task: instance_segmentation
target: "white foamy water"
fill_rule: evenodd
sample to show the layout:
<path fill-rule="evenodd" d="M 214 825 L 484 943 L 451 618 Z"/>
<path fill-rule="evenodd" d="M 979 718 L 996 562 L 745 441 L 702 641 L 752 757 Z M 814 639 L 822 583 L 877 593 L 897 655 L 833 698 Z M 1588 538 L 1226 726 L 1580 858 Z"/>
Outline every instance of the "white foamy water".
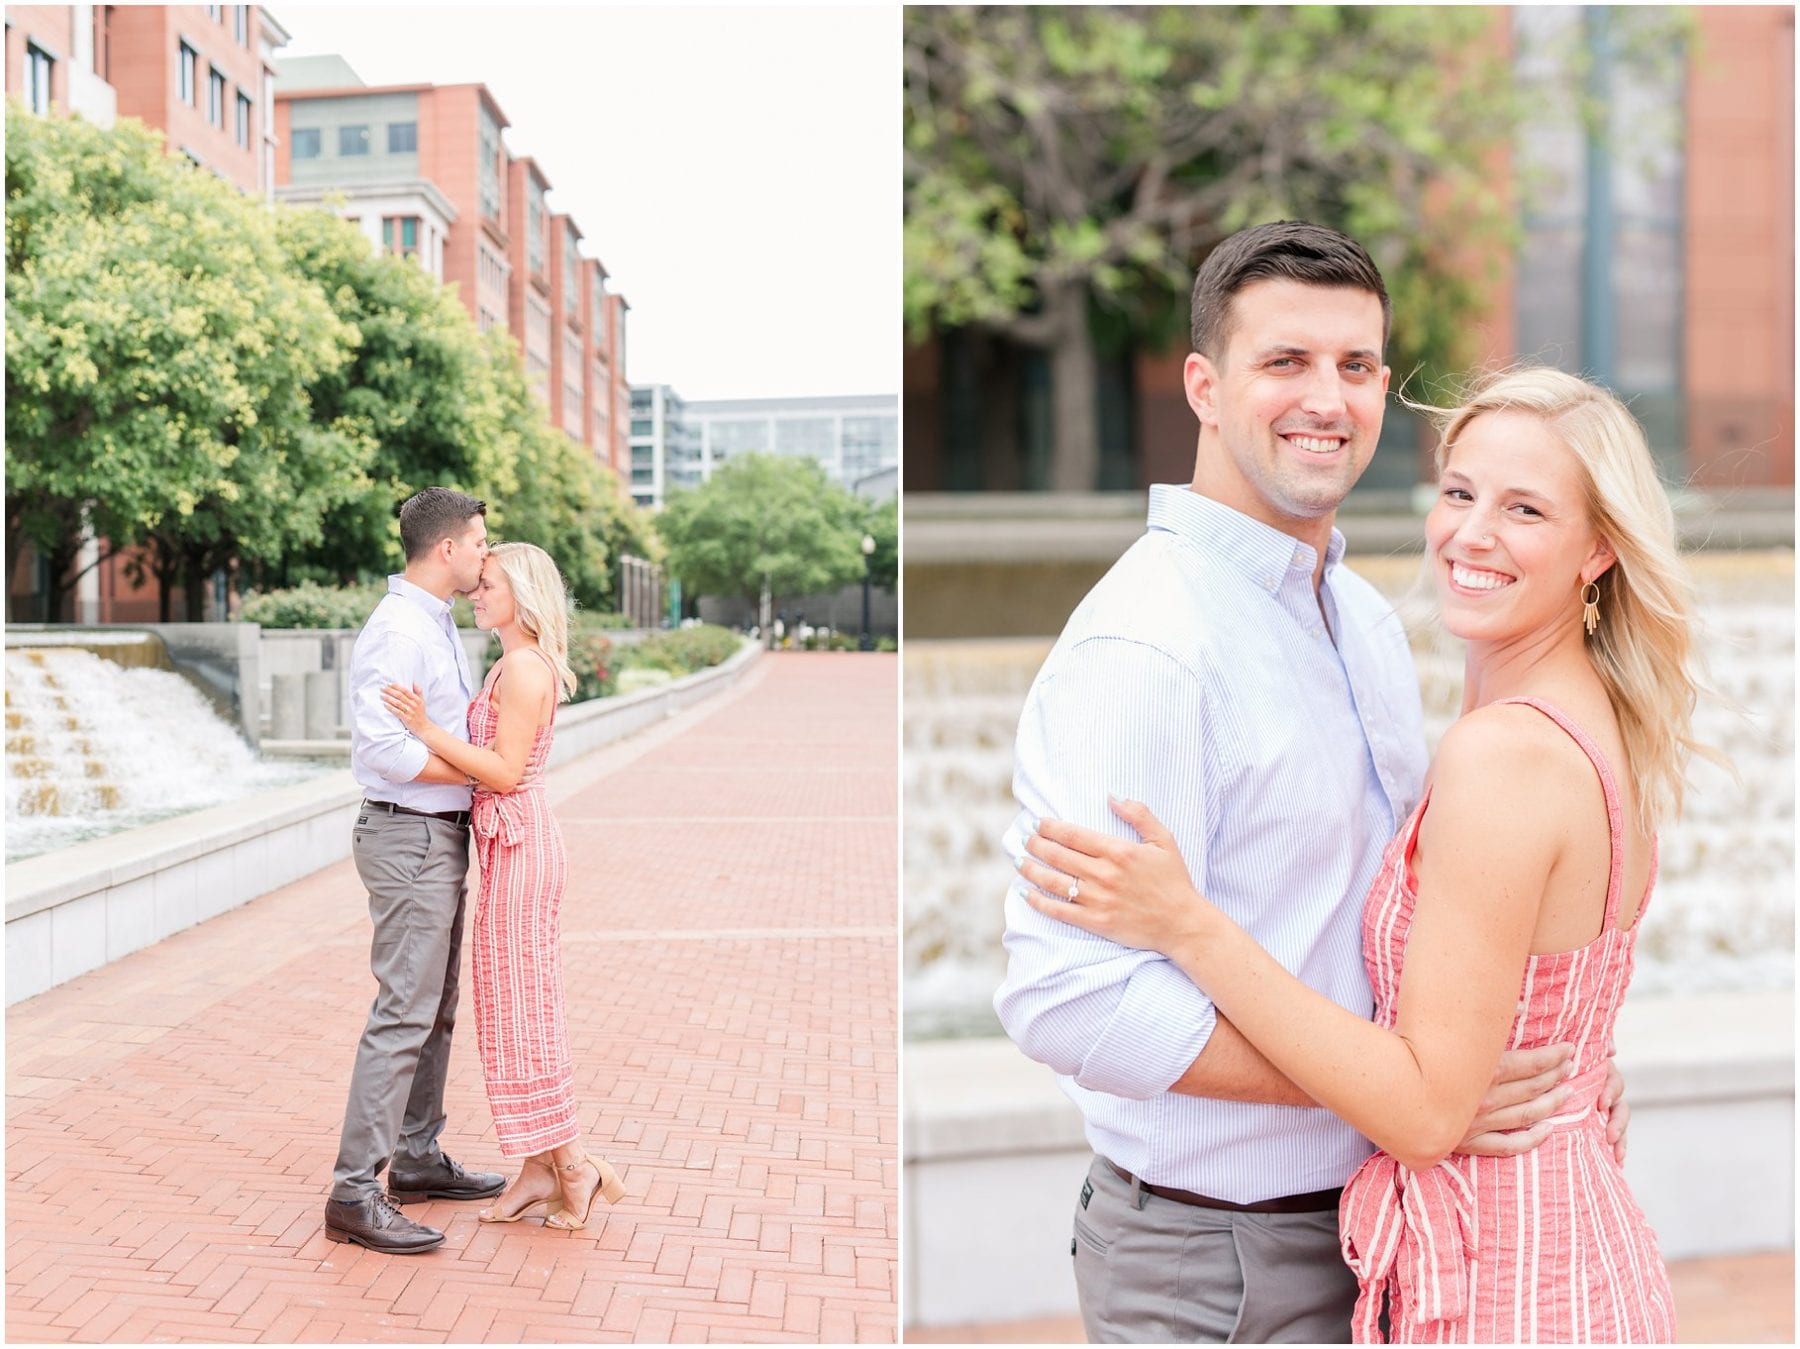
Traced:
<path fill-rule="evenodd" d="M 11 862 L 66 845 L 231 801 L 253 792 L 306 779 L 323 771 L 312 763 L 264 763 L 203 695 L 178 674 L 158 669 L 126 668 L 83 650 L 14 648 L 6 651 L 6 861 Z"/>
<path fill-rule="evenodd" d="M 1702 601 L 1700 645 L 1722 699 L 1704 700 L 1696 712 L 1696 733 L 1731 757 L 1742 783 L 1702 760 L 1692 765 L 1685 816 L 1661 836 L 1659 880 L 1639 939 L 1634 993 L 1792 987 L 1794 929 L 1794 624 L 1791 559 L 1758 554 L 1696 559 Z M 1011 752 L 1023 697 L 1052 644 L 1050 637 L 983 641 L 908 642 L 904 648 L 905 1002 L 909 1037 L 997 1032 L 989 1000 L 1004 971 L 1001 901 L 1012 872 L 998 842 L 1012 817 Z M 1429 742 L 1433 749 L 1461 705 L 1461 644 L 1433 629 L 1414 636 Z M 1409 581 L 1414 564 L 1357 565 L 1387 592 L 1394 594 Z"/>

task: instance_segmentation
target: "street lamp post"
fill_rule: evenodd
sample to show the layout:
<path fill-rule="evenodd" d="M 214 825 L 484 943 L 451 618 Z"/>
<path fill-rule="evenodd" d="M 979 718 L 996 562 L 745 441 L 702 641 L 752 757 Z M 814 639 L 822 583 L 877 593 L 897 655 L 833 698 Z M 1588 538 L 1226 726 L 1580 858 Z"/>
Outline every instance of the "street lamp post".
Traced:
<path fill-rule="evenodd" d="M 863 651 L 872 651 L 874 646 L 870 631 L 871 621 L 871 563 L 876 544 L 872 536 L 865 533 L 861 545 L 865 568 L 863 583 L 862 630 L 859 649 Z"/>

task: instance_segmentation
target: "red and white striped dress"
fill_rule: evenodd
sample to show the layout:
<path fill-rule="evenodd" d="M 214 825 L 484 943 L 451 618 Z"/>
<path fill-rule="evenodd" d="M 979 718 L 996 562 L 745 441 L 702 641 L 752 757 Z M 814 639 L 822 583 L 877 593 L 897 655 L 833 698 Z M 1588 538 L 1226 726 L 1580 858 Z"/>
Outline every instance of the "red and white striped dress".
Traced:
<path fill-rule="evenodd" d="M 552 725 L 538 729 L 519 786 L 501 795 L 477 786 L 473 795 L 471 824 L 480 870 L 480 886 L 474 915 L 471 958 L 479 1047 L 488 1098 L 502 1155 L 510 1157 L 533 1155 L 575 1140 L 579 1136 L 567 1028 L 560 944 L 560 908 L 567 878 L 567 858 L 561 832 L 543 792 L 543 769 L 553 741 Z M 480 748 L 492 745 L 498 722 L 497 710 L 486 689 L 469 705 L 469 741 Z"/>
<path fill-rule="evenodd" d="M 1509 1048 L 1574 1044 L 1573 1097 L 1541 1147 L 1513 1159 L 1454 1155 L 1427 1171 L 1414 1173 L 1379 1151 L 1354 1174 L 1344 1191 L 1339 1217 L 1344 1256 L 1361 1285 L 1351 1334 L 1356 1342 L 1381 1342 L 1379 1319 L 1385 1294 L 1392 1343 L 1673 1342 L 1674 1302 L 1654 1235 L 1628 1189 L 1596 1107 L 1633 963 L 1636 928 L 1617 928 L 1623 877 L 1623 818 L 1617 784 L 1601 751 L 1570 718 L 1542 700 L 1518 697 L 1558 723 L 1592 759 L 1603 786 L 1611 833 L 1611 867 L 1601 934 L 1579 950 L 1528 957 Z M 1410 861 L 1430 792 L 1389 846 L 1364 912 L 1364 947 L 1380 1026 L 1395 1028 L 1403 959 L 1417 896 Z"/>

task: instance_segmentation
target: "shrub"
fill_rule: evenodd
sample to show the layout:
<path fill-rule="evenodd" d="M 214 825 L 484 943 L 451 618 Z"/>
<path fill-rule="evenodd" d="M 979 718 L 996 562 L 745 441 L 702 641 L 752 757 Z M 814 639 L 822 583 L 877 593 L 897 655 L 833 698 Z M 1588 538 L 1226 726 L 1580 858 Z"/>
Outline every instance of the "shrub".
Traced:
<path fill-rule="evenodd" d="M 611 695 L 617 690 L 618 667 L 613 655 L 613 643 L 604 634 L 589 627 L 579 627 L 570 634 L 569 662 L 578 679 L 578 685 L 572 701 L 582 701 Z"/>
<path fill-rule="evenodd" d="M 615 611 L 582 609 L 577 611 L 573 623 L 574 628 L 587 628 L 607 630 L 629 629 L 635 626 L 627 615 Z"/>
<path fill-rule="evenodd" d="M 638 643 L 619 649 L 620 663 L 630 667 L 663 669 L 676 677 L 719 664 L 740 650 L 741 638 L 731 630 L 714 625 L 701 625 L 651 634 Z"/>
<path fill-rule="evenodd" d="M 625 694 L 671 682 L 676 677 L 666 670 L 650 667 L 625 668 L 617 677 L 617 693 Z"/>
<path fill-rule="evenodd" d="M 292 588 L 244 596 L 239 613 L 240 620 L 275 629 L 356 629 L 361 627 L 388 589 L 385 583 L 346 587 L 331 587 L 309 582 Z"/>

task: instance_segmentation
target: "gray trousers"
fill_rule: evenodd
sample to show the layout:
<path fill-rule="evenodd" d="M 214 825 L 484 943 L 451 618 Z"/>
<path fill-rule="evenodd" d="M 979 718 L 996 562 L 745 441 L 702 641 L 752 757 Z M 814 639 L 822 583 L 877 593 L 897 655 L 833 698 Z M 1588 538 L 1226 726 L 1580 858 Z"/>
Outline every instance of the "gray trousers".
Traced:
<path fill-rule="evenodd" d="M 1076 1205 L 1072 1249 L 1077 1290 L 1088 1340 L 1099 1343 L 1348 1343 L 1358 1286 L 1341 1256 L 1336 1210 L 1304 1214 L 1253 1214 L 1196 1207 L 1138 1192 L 1097 1156 Z"/>
<path fill-rule="evenodd" d="M 445 1119 L 443 1101 L 458 1000 L 458 977 L 469 855 L 468 829 L 436 818 L 368 810 L 360 809 L 353 830 L 353 857 L 368 895 L 373 932 L 370 961 L 379 988 L 357 1049 L 331 1194 L 333 1199 L 352 1200 L 381 1190 L 380 1173 L 392 1158 L 422 1163 L 435 1159 Z"/>

